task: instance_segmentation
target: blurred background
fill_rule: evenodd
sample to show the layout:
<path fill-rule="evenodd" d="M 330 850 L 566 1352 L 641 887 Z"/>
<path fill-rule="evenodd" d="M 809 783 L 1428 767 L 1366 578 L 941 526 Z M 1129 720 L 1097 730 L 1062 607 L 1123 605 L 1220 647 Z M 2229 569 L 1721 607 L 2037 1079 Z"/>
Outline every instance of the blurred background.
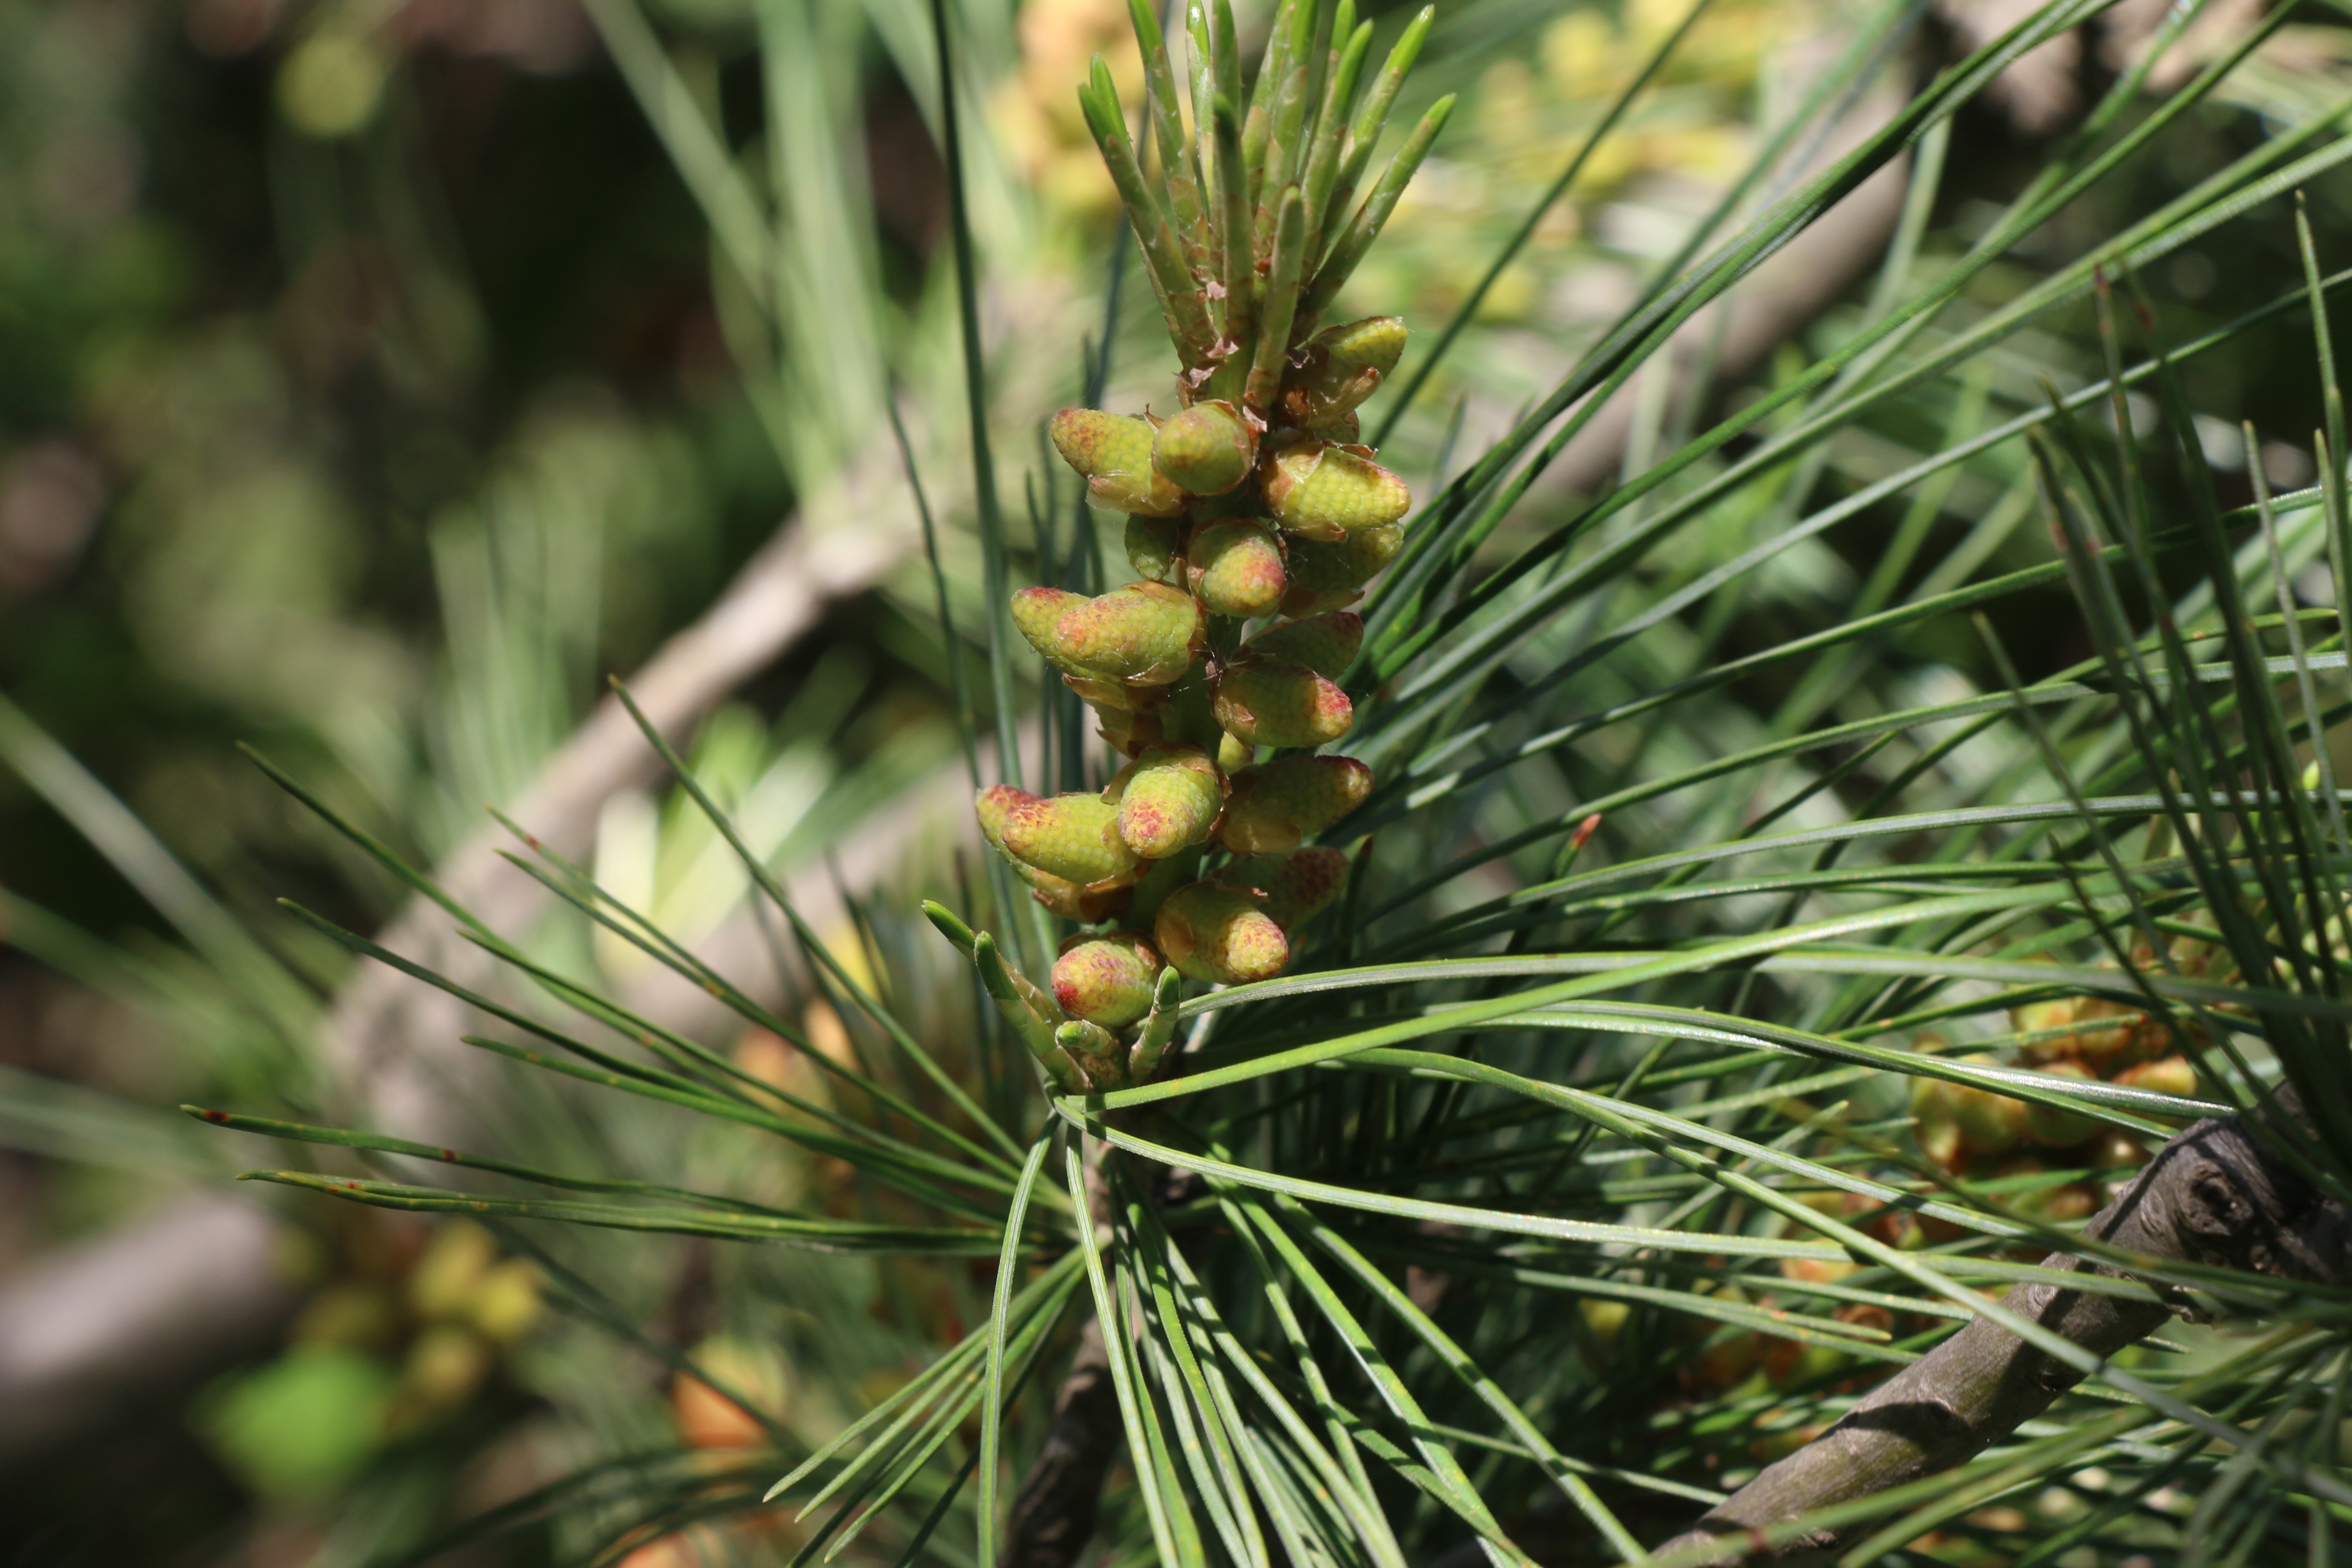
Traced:
<path fill-rule="evenodd" d="M 189 1122 L 181 1102 L 351 1118 L 424 1138 L 460 1123 L 586 1161 L 741 1170 L 760 1156 L 719 1133 L 610 1119 L 467 1075 L 447 1019 L 276 910 L 289 897 L 356 931 L 400 930 L 404 894 L 238 751 L 246 743 L 558 963 L 597 977 L 785 1086 L 814 1076 L 780 1039 L 726 1027 L 639 952 L 557 910 L 496 857 L 495 804 L 697 944 L 758 964 L 743 875 L 602 696 L 625 674 L 844 957 L 866 972 L 941 977 L 911 998 L 948 1052 L 971 1035 L 965 983 L 901 927 L 915 893 L 953 880 L 969 830 L 959 705 L 989 718 L 937 49 L 924 0 L 0 0 L 0 1563 L 287 1564 L 394 1560 L 449 1526 L 633 1446 L 680 1452 L 706 1488 L 767 1436 L 663 1356 L 690 1346 L 778 1412 L 822 1430 L 971 1311 L 971 1281 L 913 1288 L 877 1268 L 673 1240 L 537 1255 L 521 1232 L 262 1198 L 226 1184 L 262 1147 Z M 1562 200 L 1542 199 L 1578 142 L 1688 10 L 1679 0 L 1448 0 L 1401 122 L 1444 90 L 1469 97 L 1349 300 L 1466 333 L 1396 423 L 1384 457 L 1425 493 L 1541 395 L 1706 213 L 1786 188 L 1732 189 L 1845 25 L 1831 0 L 1715 0 Z M 1142 79 L 1117 0 L 955 0 L 963 144 L 1001 499 L 1016 550 L 1048 562 L 1100 526 L 1041 449 L 1039 418 L 1101 377 L 1112 408 L 1168 401 L 1166 352 L 1073 93 L 1098 48 L 1133 106 Z M 1743 389 L 1796 373 L 1863 309 L 1911 188 L 1876 179 L 1710 326 L 1691 374 L 1646 378 L 1496 537 L 1507 552 Z M 2249 149 L 2340 115 L 2348 37 L 2320 7 L 2275 36 L 2189 124 L 2004 258 L 1955 309 L 1984 313 Z M 1971 241 L 2166 11 L 2131 0 L 2014 68 L 1951 140 L 1916 234 L 1921 266 Z M 2317 380 L 2284 319 L 2191 369 L 2227 504 L 2309 481 Z M 1837 439 L 1824 483 L 1866 484 L 1945 438 L 1944 415 L 2084 380 L 2098 358 L 2086 314 L 2014 342 L 1969 391 Z M 2226 320 L 2298 280 L 2291 212 L 2276 203 L 2142 279 L 2181 331 Z M 1947 58 L 2032 7 L 1919 4 L 1884 39 L 1885 89 L 1787 147 L 1786 168 L 1819 167 Z M 1959 536 L 1991 517 L 1979 564 L 2047 560 L 2008 458 L 1964 468 L 1923 522 Z M 1888 526 L 1877 513 L 1783 553 L 1741 614 L 1850 596 Z M 789 1556 L 791 1527 L 775 1521 L 626 1541 L 629 1568 Z M 438 1561 L 582 1561 L 612 1530 L 523 1508 L 519 1529 Z M 2148 103 L 2244 30 L 2256 6 L 2211 4 Z M 2352 256 L 2352 184 L 2331 173 L 2308 189 L 2323 258 Z M 863 1045 L 823 1000 L 771 976 L 813 1042 L 850 1060 Z M 2042 667 L 2089 646 L 2028 605 L 2004 630 Z M 805 1365 L 809 1321 L 870 1322 L 862 1362 Z M 1918 679 L 1976 656 L 1924 633 L 1889 657 Z M 946 634 L 920 543 L 927 505 L 961 626 Z M 1730 518 L 1664 570 L 1688 576 L 1744 535 Z M 784 1194 L 829 1178 L 782 1166 L 746 1178 Z M 1368 3 L 1386 43 L 1408 8 Z"/>

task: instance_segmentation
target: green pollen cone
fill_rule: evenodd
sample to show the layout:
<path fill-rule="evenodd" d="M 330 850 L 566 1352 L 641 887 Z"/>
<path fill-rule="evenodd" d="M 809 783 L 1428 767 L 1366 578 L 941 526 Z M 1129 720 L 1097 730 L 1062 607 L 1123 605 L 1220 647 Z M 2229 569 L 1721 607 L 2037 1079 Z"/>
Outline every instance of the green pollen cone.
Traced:
<path fill-rule="evenodd" d="M 1358 531 L 1335 543 L 1297 538 L 1288 541 L 1287 584 L 1282 607 L 1286 614 L 1303 616 L 1348 606 L 1360 597 L 1364 584 L 1393 558 L 1402 547 L 1404 532 L 1399 525 L 1391 525 Z"/>
<path fill-rule="evenodd" d="M 1008 855 L 1024 865 L 1087 888 L 1129 875 L 1138 862 L 1118 833 L 1118 809 L 1092 793 L 1073 793 L 1045 799 L 1032 795 L 1003 805 L 995 837 Z"/>
<path fill-rule="evenodd" d="M 1130 514 L 1125 529 L 1124 544 L 1132 568 L 1141 579 L 1172 584 L 1181 583 L 1185 528 L 1180 521 Z"/>
<path fill-rule="evenodd" d="M 1281 397 L 1281 409 L 1293 425 L 1319 429 L 1343 419 L 1370 395 L 1394 368 L 1402 353 L 1407 335 L 1402 317 L 1383 315 L 1334 326 L 1319 332 L 1294 353 Z"/>
<path fill-rule="evenodd" d="M 1284 858 L 1266 889 L 1265 913 L 1287 932 L 1335 902 L 1344 887 L 1349 864 L 1347 854 L 1330 847 L 1314 847 L 1299 850 Z"/>
<path fill-rule="evenodd" d="M 1039 651 L 1067 674 L 1145 686 L 1165 685 L 1179 679 L 1192 664 L 1205 630 L 1201 606 L 1188 593 L 1164 584 L 1139 582 L 1091 599 L 1065 595 L 1063 612 L 1041 638 L 1032 634 L 1020 599 L 1041 590 L 1025 590 L 1015 595 L 1014 619 Z"/>
<path fill-rule="evenodd" d="M 2005 1152 L 2026 1141 L 2029 1131 L 2027 1103 L 1973 1085 L 1948 1083 L 1944 1097 L 1971 1153 L 1990 1154 Z M 1982 1053 L 1959 1058 L 1969 1062 L 1999 1066 L 1996 1058 Z"/>
<path fill-rule="evenodd" d="M 1169 963 L 1188 978 L 1205 982 L 1242 984 L 1277 976 L 1289 962 L 1289 943 L 1281 930 L 1246 892 L 1198 881 L 1175 891 L 1161 904 L 1155 921 L 1154 940 Z"/>
<path fill-rule="evenodd" d="M 1147 860 L 1163 859 L 1208 837 L 1224 804 L 1224 779 L 1216 765 L 1201 749 L 1190 747 L 1150 747 L 1109 784 L 1104 797 L 1117 805 L 1119 835 L 1131 852 Z"/>
<path fill-rule="evenodd" d="M 1410 491 L 1403 480 L 1354 448 L 1309 442 L 1281 452 L 1265 469 L 1263 487 L 1266 505 L 1285 531 L 1313 539 L 1339 542 L 1358 531 L 1395 523 L 1411 506 Z"/>
<path fill-rule="evenodd" d="M 1008 605 L 1016 627 L 1032 647 L 1066 674 L 1085 674 L 1068 665 L 1058 652 L 1054 631 L 1065 615 L 1088 602 L 1085 595 L 1048 587 L 1034 587 L 1015 591 Z"/>
<path fill-rule="evenodd" d="M 2033 1141 L 2053 1148 L 2062 1148 L 2083 1142 L 2099 1131 L 2101 1124 L 2087 1115 L 2043 1103 L 2025 1102 L 2025 1120 Z M 2095 1074 L 2078 1062 L 2061 1060 L 2045 1065 L 2040 1069 L 2048 1074 L 2085 1080 L 2093 1079 Z"/>
<path fill-rule="evenodd" d="M 1090 409 L 1065 409 L 1055 416 L 1048 429 L 1055 446 L 1069 465 L 1087 479 L 1090 499 L 1105 508 L 1152 516 L 1174 516 L 1183 510 L 1188 500 L 1184 492 L 1160 476 L 1150 461 L 1156 432 L 1148 419 Z"/>
<path fill-rule="evenodd" d="M 1272 854 L 1288 851 L 1341 820 L 1370 795 L 1374 781 L 1372 769 L 1354 758 L 1301 756 L 1239 769 L 1232 774 L 1230 797 L 1217 837 L 1229 848 L 1239 854 Z"/>
<path fill-rule="evenodd" d="M 1150 458 L 1160 477 L 1192 495 L 1223 494 L 1242 483 L 1255 465 L 1257 443 L 1255 431 L 1229 402 L 1215 399 L 1193 405 L 1162 423 L 1156 433 Z"/>
<path fill-rule="evenodd" d="M 1246 658 L 1226 667 L 1215 684 L 1213 703 L 1216 721 L 1227 732 L 1246 744 L 1294 749 L 1318 746 L 1343 737 L 1352 725 L 1352 704 L 1339 686 L 1303 665 Z"/>
<path fill-rule="evenodd" d="M 1192 592 L 1211 614 L 1250 619 L 1273 613 L 1279 605 L 1286 584 L 1282 548 L 1270 531 L 1253 521 L 1234 520 L 1202 525 L 1193 532 L 1188 552 L 1187 581 Z"/>
<path fill-rule="evenodd" d="M 1135 933 L 1122 932 L 1079 941 L 1064 952 L 1052 969 L 1052 992 L 1061 1008 L 1075 1017 L 1108 1029 L 1123 1028 L 1142 1019 L 1150 1009 L 1160 958 L 1149 942 Z"/>
<path fill-rule="evenodd" d="M 1334 681 L 1344 673 L 1360 648 L 1363 632 L 1361 616 L 1341 609 L 1276 626 L 1252 638 L 1244 647 L 1244 653 L 1300 664 Z"/>
<path fill-rule="evenodd" d="M 1038 801 L 1039 797 L 1008 784 L 999 784 L 980 791 L 976 798 L 975 808 L 977 819 L 985 837 L 992 846 L 1002 851 L 1004 847 L 1003 826 L 1008 816 L 1017 808 Z"/>

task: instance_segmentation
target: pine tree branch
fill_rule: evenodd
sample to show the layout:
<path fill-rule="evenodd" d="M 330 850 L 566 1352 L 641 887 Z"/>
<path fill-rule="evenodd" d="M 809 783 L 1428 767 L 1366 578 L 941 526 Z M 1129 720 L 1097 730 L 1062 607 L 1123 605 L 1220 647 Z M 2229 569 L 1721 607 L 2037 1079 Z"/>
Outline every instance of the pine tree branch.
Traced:
<path fill-rule="evenodd" d="M 1055 1396 L 1055 1418 L 1045 1441 L 1025 1472 L 1009 1512 L 998 1568 L 1073 1568 L 1092 1539 L 1098 1518 L 1101 1490 L 1112 1462 L 1125 1447 L 1125 1431 L 1099 1317 L 1090 1317 L 1084 1326 L 1075 1353 Z M 1111 1200 L 1102 1163 L 1113 1153 L 1107 1143 L 1087 1137 L 1082 1154 L 1091 1220 L 1107 1241 L 1111 1228 Z"/>
<path fill-rule="evenodd" d="M 1123 1448 L 1121 1420 L 1099 1320 L 1089 1318 L 1082 1331 L 1076 1351 L 1055 1394 L 1054 1420 L 1045 1443 L 1024 1476 L 1009 1511 L 1001 1568 L 1072 1568 L 1092 1538 L 1097 1520 L 1101 1490 L 1112 1461 Z"/>
<path fill-rule="evenodd" d="M 1660 1553 L 1692 1552 L 1715 1542 L 1717 1552 L 1683 1561 L 1798 1564 L 1825 1561 L 1868 1526 L 1806 1533 L 1774 1549 L 1761 1532 L 1815 1510 L 1951 1469 L 2011 1432 L 2079 1382 L 2083 1374 L 1979 1317 L 1948 1342 L 1869 1394 L 1820 1438 L 1767 1468 Z M 2229 1268 L 2282 1279 L 2341 1284 L 2352 1279 L 2352 1215 L 2319 1193 L 2274 1150 L 2291 1123 L 2309 1131 L 2290 1089 L 2273 1101 L 2270 1139 L 2238 1117 L 2202 1121 L 2175 1136 L 2111 1204 L 2085 1223 L 2084 1235 L 2137 1256 Z M 2104 1358 L 2148 1335 L 2179 1308 L 2030 1283 L 2010 1290 L 2001 1305 Z M 2053 1253 L 2042 1267 L 2077 1272 L 2094 1268 L 2082 1259 Z M 2123 1270 L 2097 1265 L 2096 1273 L 2129 1279 Z"/>

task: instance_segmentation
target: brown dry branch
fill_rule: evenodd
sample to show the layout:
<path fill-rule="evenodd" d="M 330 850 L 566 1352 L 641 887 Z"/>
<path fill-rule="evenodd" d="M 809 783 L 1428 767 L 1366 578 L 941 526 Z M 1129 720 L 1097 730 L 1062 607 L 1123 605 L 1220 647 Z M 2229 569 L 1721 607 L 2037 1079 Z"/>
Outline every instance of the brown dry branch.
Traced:
<path fill-rule="evenodd" d="M 1822 1563 L 1877 1525 L 1807 1532 L 1774 1544 L 1762 1534 L 1811 1512 L 1950 1469 L 2011 1433 L 2082 1380 L 2084 1374 L 1980 1316 L 1948 1341 L 1870 1394 L 1820 1438 L 1769 1467 L 1664 1549 L 1683 1563 Z M 2273 1100 L 2267 1138 L 2241 1117 L 2201 1121 L 2172 1138 L 2112 1203 L 2084 1224 L 2084 1236 L 2133 1256 L 2233 1268 L 2278 1279 L 2341 1285 L 2352 1280 L 2352 1215 L 2317 1191 L 2274 1148 L 2274 1140 L 2310 1131 L 2289 1089 Z M 2147 1336 L 2179 1310 L 2175 1305 L 2026 1284 L 2002 1298 L 2003 1308 L 2104 1358 Z M 2128 1278 L 2122 1270 L 2053 1253 L 2042 1267 Z"/>

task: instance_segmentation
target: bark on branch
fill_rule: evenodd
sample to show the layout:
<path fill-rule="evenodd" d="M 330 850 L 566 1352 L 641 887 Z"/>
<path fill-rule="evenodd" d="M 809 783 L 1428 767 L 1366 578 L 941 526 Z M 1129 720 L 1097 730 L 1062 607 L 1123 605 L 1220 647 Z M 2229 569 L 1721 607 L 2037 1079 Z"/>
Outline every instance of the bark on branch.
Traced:
<path fill-rule="evenodd" d="M 1718 1547 L 1705 1562 L 1792 1564 L 1823 1562 L 1876 1524 L 1809 1532 L 1773 1548 L 1762 1532 L 1823 1508 L 1870 1495 L 1957 1467 L 2012 1431 L 2080 1381 L 2082 1374 L 1980 1317 L 1874 1392 L 1813 1443 L 1771 1466 L 1660 1553 Z M 2352 1215 L 2315 1189 L 2242 1117 L 2202 1121 L 2174 1137 L 2108 1206 L 2087 1221 L 2084 1234 L 2136 1256 L 2231 1268 L 2281 1279 L 2341 1284 L 2352 1278 Z M 2149 1334 L 2178 1308 L 2029 1283 L 2004 1296 L 2005 1308 L 2105 1358 Z M 2282 1091 L 2271 1111 L 2273 1129 L 2304 1122 L 2291 1091 Z M 2061 1253 L 2044 1259 L 2044 1267 L 2080 1272 L 2095 1266 Z M 2098 1266 L 2095 1272 L 2126 1279 L 2122 1270 Z"/>
<path fill-rule="evenodd" d="M 1099 1320 L 1090 1318 L 1082 1331 L 1076 1352 L 1056 1394 L 1054 1421 L 1045 1444 L 1025 1474 L 1010 1510 L 1001 1568 L 1067 1568 L 1076 1561 L 1095 1531 L 1103 1484 L 1112 1461 L 1123 1448 L 1121 1419 Z"/>

